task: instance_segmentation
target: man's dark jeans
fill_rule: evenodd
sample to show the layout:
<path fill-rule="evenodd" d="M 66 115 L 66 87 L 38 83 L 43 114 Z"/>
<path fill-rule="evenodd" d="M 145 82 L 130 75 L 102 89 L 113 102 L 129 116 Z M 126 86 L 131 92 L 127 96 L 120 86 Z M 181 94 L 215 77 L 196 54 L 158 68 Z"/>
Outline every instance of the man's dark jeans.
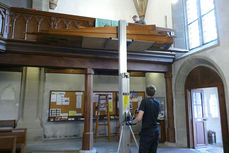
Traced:
<path fill-rule="evenodd" d="M 140 141 L 139 153 L 156 153 L 157 151 L 157 149 L 159 141 L 159 135 L 160 133 L 159 128 L 152 128 L 154 129 L 150 129 L 142 130 L 141 134 Z"/>

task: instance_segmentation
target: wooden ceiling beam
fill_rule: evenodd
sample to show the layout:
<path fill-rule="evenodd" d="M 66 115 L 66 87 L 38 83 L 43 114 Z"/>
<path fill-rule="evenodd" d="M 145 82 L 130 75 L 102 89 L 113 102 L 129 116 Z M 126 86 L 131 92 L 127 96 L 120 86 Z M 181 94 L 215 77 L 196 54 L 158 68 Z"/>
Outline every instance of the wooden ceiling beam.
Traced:
<path fill-rule="evenodd" d="M 0 65 L 8 65 L 15 66 L 13 65 L 22 66 L 33 66 L 51 68 L 61 68 L 80 69 L 84 69 L 89 67 L 95 69 L 103 69 L 118 70 L 118 60 L 116 59 L 91 58 L 74 57 L 70 57 L 48 56 L 40 55 L 26 54 L 4 53 L 5 54 L 0 54 Z M 151 72 L 157 72 L 164 73 L 168 71 L 171 64 L 172 63 L 161 63 L 157 62 L 141 61 L 128 59 L 128 71 L 132 71 Z"/>
<path fill-rule="evenodd" d="M 74 29 L 58 30 L 54 29 L 50 30 L 44 30 L 37 33 L 41 33 L 58 34 L 62 34 L 74 33 L 76 36 L 79 33 L 90 33 L 95 34 L 95 33 L 112 34 L 118 34 L 118 27 L 102 27 L 104 28 L 98 27 L 100 28 L 86 28 Z M 155 35 L 166 36 L 168 35 L 166 31 L 160 31 L 156 30 L 152 31 L 143 29 L 129 29 L 127 26 L 127 34 L 144 35 Z"/>
<path fill-rule="evenodd" d="M 57 73 L 72 74 L 85 74 L 86 71 L 83 69 L 58 69 L 50 68 L 46 68 L 45 71 L 45 73 Z"/>
<path fill-rule="evenodd" d="M 118 37 L 117 34 L 99 33 L 79 33 L 81 32 L 76 33 L 62 32 L 62 33 L 42 32 L 40 33 L 30 33 L 33 34 L 39 35 L 37 39 L 41 40 L 46 38 L 44 37 L 50 37 L 52 36 L 54 40 L 59 37 L 61 38 L 63 36 L 77 36 L 86 37 L 103 38 L 116 38 Z M 164 43 L 173 43 L 173 37 L 161 36 L 142 35 L 127 34 L 127 39 L 129 39 L 141 41 L 146 41 L 159 43 L 163 44 Z"/>
<path fill-rule="evenodd" d="M 90 27 L 86 28 L 70 29 L 55 29 L 43 30 L 40 32 L 90 32 L 99 33 L 97 32 L 102 33 L 100 32 L 105 33 L 117 33 L 118 31 L 118 27 L 113 27 L 109 26 L 107 27 Z M 164 33 L 163 32 L 165 31 L 160 30 L 156 30 L 155 25 L 145 25 L 141 26 L 127 26 L 127 32 L 133 33 L 135 31 L 156 31 Z"/>

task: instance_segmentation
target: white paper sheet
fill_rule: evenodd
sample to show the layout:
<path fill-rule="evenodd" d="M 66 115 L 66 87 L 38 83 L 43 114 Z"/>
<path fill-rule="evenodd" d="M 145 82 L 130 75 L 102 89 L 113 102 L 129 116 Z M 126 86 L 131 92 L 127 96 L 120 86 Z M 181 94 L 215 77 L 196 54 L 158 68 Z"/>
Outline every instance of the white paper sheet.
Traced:
<path fill-rule="evenodd" d="M 64 95 L 65 97 L 65 92 L 56 92 L 56 105 L 62 105 L 64 103 L 65 99 Z"/>
<path fill-rule="evenodd" d="M 82 98 L 83 93 L 81 92 L 76 92 L 76 108 L 80 109 L 81 108 Z"/>
<path fill-rule="evenodd" d="M 50 117 L 56 117 L 56 109 L 50 109 Z"/>
<path fill-rule="evenodd" d="M 61 114 L 61 109 L 56 109 L 56 116 L 60 116 Z"/>
<path fill-rule="evenodd" d="M 64 117 L 68 117 L 68 113 L 62 113 L 61 116 Z"/>
<path fill-rule="evenodd" d="M 97 94 L 93 94 L 93 101 L 94 103 L 98 103 L 98 95 Z"/>
<path fill-rule="evenodd" d="M 57 97 L 56 99 L 56 93 L 54 92 L 52 92 L 51 97 L 51 102 L 56 102 Z"/>
<path fill-rule="evenodd" d="M 64 100 L 62 104 L 63 105 L 69 105 L 70 103 L 70 98 L 68 97 L 66 98 L 64 98 Z"/>
<path fill-rule="evenodd" d="M 57 97 L 56 104 L 57 105 L 62 105 L 62 99 L 64 99 L 64 95 L 59 94 L 55 97 Z"/>

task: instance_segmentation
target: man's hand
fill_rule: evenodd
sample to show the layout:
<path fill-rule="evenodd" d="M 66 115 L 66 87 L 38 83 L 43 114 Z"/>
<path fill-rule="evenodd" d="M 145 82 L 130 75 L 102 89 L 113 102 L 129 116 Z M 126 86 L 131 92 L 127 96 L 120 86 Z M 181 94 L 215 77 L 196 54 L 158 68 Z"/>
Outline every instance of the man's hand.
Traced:
<path fill-rule="evenodd" d="M 131 125 L 135 125 L 137 124 L 132 122 L 134 121 L 128 121 L 127 120 L 126 125 L 130 126 Z"/>

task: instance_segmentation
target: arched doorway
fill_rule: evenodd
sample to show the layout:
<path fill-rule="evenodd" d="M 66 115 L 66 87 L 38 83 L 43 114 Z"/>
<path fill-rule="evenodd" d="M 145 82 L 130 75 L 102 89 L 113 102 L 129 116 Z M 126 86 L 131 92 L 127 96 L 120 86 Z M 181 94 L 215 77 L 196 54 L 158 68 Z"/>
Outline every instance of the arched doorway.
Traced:
<path fill-rule="evenodd" d="M 197 133 L 198 128 L 202 130 L 202 132 L 204 132 L 205 124 L 206 119 L 204 118 L 204 114 L 201 112 L 199 116 L 195 114 L 195 100 L 193 100 L 193 96 L 194 94 L 199 95 L 200 99 L 198 103 L 200 107 L 197 109 L 202 110 L 203 110 L 203 106 L 202 99 L 203 96 L 200 89 L 212 87 L 217 88 L 218 93 L 219 105 L 219 109 L 221 122 L 222 136 L 224 152 L 229 152 L 229 145 L 228 147 L 229 142 L 228 129 L 227 117 L 226 106 L 224 89 L 224 85 L 222 80 L 218 74 L 215 71 L 208 67 L 204 66 L 199 66 L 195 68 L 188 74 L 188 75 L 185 82 L 185 86 L 186 106 L 186 113 L 187 129 L 188 147 L 192 148 L 196 147 L 201 144 L 199 143 L 198 145 L 197 141 L 202 142 L 203 145 L 205 143 L 201 141 L 206 141 L 206 136 L 205 134 L 201 135 L 202 134 Z M 195 122 L 197 117 L 199 122 Z M 198 139 L 202 139 L 203 140 L 198 140 Z"/>

